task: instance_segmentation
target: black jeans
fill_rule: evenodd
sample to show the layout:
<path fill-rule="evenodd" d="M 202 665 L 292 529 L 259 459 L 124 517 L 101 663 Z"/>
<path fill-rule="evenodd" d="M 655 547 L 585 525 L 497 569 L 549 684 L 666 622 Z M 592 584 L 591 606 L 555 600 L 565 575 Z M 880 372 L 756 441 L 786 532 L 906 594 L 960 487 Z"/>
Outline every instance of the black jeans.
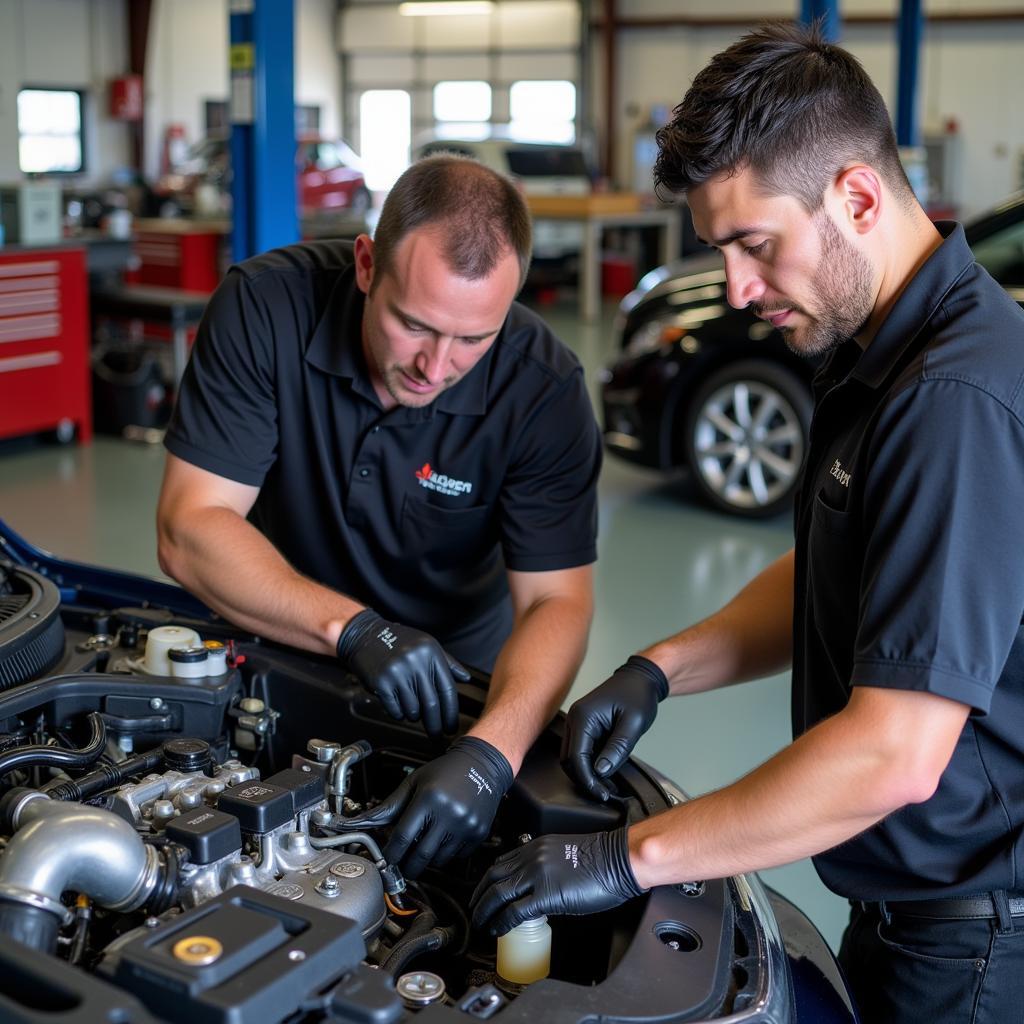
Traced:
<path fill-rule="evenodd" d="M 998 920 L 931 920 L 894 913 L 886 920 L 878 909 L 853 904 L 850 921 L 844 935 L 839 956 L 863 1024 L 1020 1024 L 1024 1019 L 1024 917 L 1010 918 L 1003 927 Z"/>

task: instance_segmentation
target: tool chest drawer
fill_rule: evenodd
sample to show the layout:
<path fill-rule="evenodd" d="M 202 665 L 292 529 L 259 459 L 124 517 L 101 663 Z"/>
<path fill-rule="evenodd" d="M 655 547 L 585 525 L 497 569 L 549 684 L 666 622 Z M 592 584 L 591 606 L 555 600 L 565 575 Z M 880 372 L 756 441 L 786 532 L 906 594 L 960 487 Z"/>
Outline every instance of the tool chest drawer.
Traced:
<path fill-rule="evenodd" d="M 75 434 L 81 442 L 90 440 L 92 432 L 90 384 L 87 279 L 84 249 L 76 248 L 35 249 L 27 248 L 0 252 L 0 438 L 54 429 L 63 441 Z"/>

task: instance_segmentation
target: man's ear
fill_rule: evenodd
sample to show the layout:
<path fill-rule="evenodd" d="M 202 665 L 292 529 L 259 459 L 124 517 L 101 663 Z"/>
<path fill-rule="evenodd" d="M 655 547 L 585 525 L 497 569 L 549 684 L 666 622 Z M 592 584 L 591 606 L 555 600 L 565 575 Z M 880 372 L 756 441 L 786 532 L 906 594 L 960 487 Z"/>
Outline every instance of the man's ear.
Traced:
<path fill-rule="evenodd" d="M 354 245 L 354 262 L 357 286 L 365 294 L 369 294 L 373 281 L 375 272 L 374 253 L 374 242 L 367 234 L 363 233 L 356 238 Z"/>
<path fill-rule="evenodd" d="M 885 196 L 880 177 L 876 171 L 868 165 L 858 164 L 844 169 L 835 179 L 831 197 L 836 207 L 834 211 L 837 220 L 843 219 L 856 234 L 867 234 L 877 225 L 881 217 L 885 200 Z"/>

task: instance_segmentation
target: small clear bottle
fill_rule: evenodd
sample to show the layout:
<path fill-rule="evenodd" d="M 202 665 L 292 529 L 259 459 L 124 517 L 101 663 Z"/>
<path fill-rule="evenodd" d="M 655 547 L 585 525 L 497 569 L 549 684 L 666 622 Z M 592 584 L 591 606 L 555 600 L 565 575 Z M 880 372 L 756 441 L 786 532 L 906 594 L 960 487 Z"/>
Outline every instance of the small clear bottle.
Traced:
<path fill-rule="evenodd" d="M 506 980 L 518 984 L 525 985 L 547 977 L 550 971 L 550 963 L 552 931 L 545 915 L 524 922 L 497 939 L 497 973 Z"/>

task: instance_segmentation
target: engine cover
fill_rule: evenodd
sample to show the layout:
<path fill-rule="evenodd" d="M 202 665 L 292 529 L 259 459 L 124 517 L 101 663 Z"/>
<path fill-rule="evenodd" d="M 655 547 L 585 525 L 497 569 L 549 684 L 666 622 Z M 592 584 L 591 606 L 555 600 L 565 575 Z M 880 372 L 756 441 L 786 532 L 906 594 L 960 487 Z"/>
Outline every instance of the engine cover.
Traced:
<path fill-rule="evenodd" d="M 129 941 L 102 963 L 98 969 L 164 1019 L 185 1024 L 269 1024 L 293 1016 L 299 992 L 308 999 L 360 964 L 366 953 L 359 927 L 350 920 L 244 886 L 236 886 L 222 895 Z"/>

